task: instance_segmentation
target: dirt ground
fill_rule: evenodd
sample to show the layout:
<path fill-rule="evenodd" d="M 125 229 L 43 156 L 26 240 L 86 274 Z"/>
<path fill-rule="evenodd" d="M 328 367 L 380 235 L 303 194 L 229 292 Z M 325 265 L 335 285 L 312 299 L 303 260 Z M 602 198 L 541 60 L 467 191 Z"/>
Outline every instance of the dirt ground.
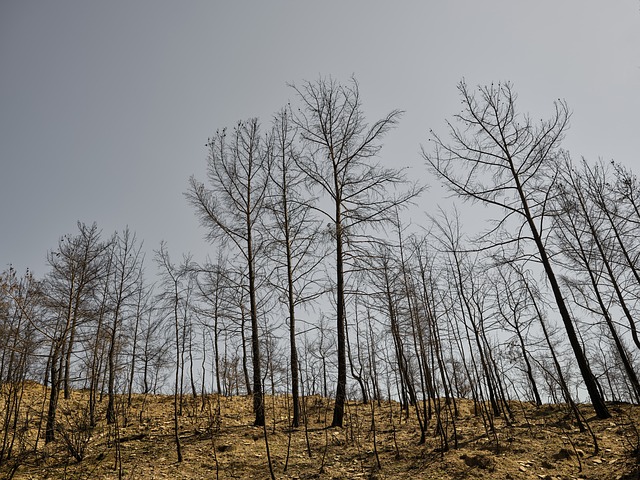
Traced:
<path fill-rule="evenodd" d="M 580 407 L 591 432 L 580 431 L 565 405 L 546 405 L 538 408 L 528 403 L 514 402 L 510 404 L 513 418 L 480 416 L 471 400 L 457 400 L 457 417 L 452 406 L 442 405 L 441 429 L 434 414 L 429 420 L 425 442 L 420 444 L 420 430 L 413 408 L 407 418 L 395 402 L 368 403 L 348 402 L 344 428 L 324 428 L 331 421 L 332 401 L 316 397 L 307 398 L 304 403 L 307 428 L 290 429 L 289 398 L 285 396 L 266 396 L 267 423 L 266 434 L 274 477 L 280 479 L 459 479 L 470 478 L 505 479 L 640 479 L 638 464 L 640 443 L 640 407 L 623 404 L 609 404 L 613 418 L 599 421 L 588 404 Z M 126 407 L 126 398 L 119 399 L 120 420 L 118 425 L 108 425 L 103 420 L 93 429 L 86 428 L 86 393 L 74 392 L 70 401 L 61 400 L 57 440 L 45 446 L 41 439 L 36 443 L 38 419 L 43 403 L 44 389 L 31 388 L 25 395 L 23 409 L 30 414 L 29 426 L 18 438 L 14 451 L 26 450 L 0 465 L 0 477 L 21 479 L 129 479 L 270 478 L 265 429 L 252 426 L 251 398 L 210 396 L 205 399 L 185 397 L 180 424 L 180 439 L 184 461 L 177 463 L 173 418 L 173 398 L 162 396 L 134 396 L 131 406 Z M 107 404 L 105 398 L 100 406 L 101 419 Z M 80 462 L 73 456 L 74 452 L 83 458 Z"/>

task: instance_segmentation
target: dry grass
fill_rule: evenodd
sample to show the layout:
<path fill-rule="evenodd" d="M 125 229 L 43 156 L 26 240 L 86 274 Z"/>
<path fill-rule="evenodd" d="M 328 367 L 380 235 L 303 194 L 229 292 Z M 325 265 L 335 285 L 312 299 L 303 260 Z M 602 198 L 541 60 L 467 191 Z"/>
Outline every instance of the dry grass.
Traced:
<path fill-rule="evenodd" d="M 581 407 L 598 439 L 598 453 L 589 433 L 578 431 L 563 405 L 548 405 L 538 408 L 526 403 L 514 402 L 512 408 L 516 418 L 510 425 L 501 417 L 495 419 L 495 434 L 488 437 L 481 417 L 474 414 L 472 401 L 460 400 L 456 427 L 457 449 L 451 421 L 446 425 L 450 448 L 446 450 L 436 432 L 435 416 L 429 423 L 429 436 L 422 446 L 414 412 L 407 418 L 401 415 L 397 403 L 375 405 L 375 446 L 371 406 L 351 401 L 347 406 L 345 428 L 325 429 L 331 418 L 332 401 L 316 397 L 306 398 L 307 428 L 289 430 L 288 397 L 266 397 L 268 439 L 276 478 L 309 479 L 400 478 L 451 479 L 476 478 L 527 479 L 638 479 L 640 407 L 620 404 L 610 406 L 613 418 L 604 420 L 595 419 L 589 406 Z M 173 438 L 172 397 L 135 395 L 131 406 L 126 408 L 124 397 L 119 404 L 120 420 L 118 425 L 107 425 L 103 420 L 93 429 L 85 429 L 86 393 L 75 392 L 69 401 L 61 400 L 57 440 L 46 447 L 41 439 L 36 444 L 37 426 L 45 390 L 30 384 L 25 395 L 23 410 L 29 414 L 29 428 L 23 432 L 21 443 L 29 454 L 0 465 L 0 476 L 8 477 L 17 459 L 20 464 L 14 478 L 47 479 L 72 479 L 123 478 L 132 479 L 269 478 L 263 428 L 252 427 L 251 399 L 246 397 L 185 398 L 180 433 L 185 461 L 177 463 Z M 78 461 L 71 453 L 73 449 L 82 449 L 82 460 Z"/>

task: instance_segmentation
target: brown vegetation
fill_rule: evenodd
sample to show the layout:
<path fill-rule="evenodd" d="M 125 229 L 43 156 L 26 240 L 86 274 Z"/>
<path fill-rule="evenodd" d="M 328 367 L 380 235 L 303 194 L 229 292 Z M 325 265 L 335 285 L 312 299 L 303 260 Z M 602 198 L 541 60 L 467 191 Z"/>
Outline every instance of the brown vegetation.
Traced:
<path fill-rule="evenodd" d="M 630 479 L 639 477 L 638 458 L 640 443 L 640 407 L 623 404 L 608 404 L 613 418 L 603 420 L 592 417 L 587 420 L 598 441 L 595 445 L 589 432 L 580 432 L 569 409 L 563 405 L 544 405 L 538 408 L 529 403 L 512 402 L 513 419 L 494 418 L 495 431 L 487 436 L 482 414 L 475 414 L 472 400 L 457 400 L 458 417 L 442 416 L 442 430 L 438 433 L 434 414 L 429 424 L 426 442 L 420 446 L 420 429 L 413 415 L 407 417 L 396 402 L 366 403 L 349 401 L 345 406 L 345 427 L 329 429 L 333 402 L 316 396 L 302 399 L 302 411 L 306 426 L 290 430 L 290 396 L 266 396 L 266 432 L 276 478 L 319 479 L 360 478 L 409 478 L 458 479 L 462 478 L 551 479 Z M 126 407 L 126 398 L 117 398 L 118 421 L 109 425 L 104 419 L 91 429 L 86 410 L 88 392 L 74 390 L 68 400 L 61 399 L 56 441 L 46 444 L 38 435 L 45 389 L 32 383 L 25 392 L 23 413 L 31 418 L 24 423 L 28 426 L 18 440 L 26 447 L 24 455 L 4 464 L 0 470 L 3 478 L 53 479 L 64 478 L 190 479 L 195 478 L 269 478 L 264 428 L 253 426 L 252 397 L 185 397 L 180 435 L 183 448 L 183 462 L 177 462 L 173 437 L 173 397 L 133 395 L 131 407 Z M 581 409 L 584 415 L 592 415 L 592 408 L 586 405 Z M 97 408 L 106 410 L 106 396 Z M 444 432 L 450 449 L 443 448 Z"/>

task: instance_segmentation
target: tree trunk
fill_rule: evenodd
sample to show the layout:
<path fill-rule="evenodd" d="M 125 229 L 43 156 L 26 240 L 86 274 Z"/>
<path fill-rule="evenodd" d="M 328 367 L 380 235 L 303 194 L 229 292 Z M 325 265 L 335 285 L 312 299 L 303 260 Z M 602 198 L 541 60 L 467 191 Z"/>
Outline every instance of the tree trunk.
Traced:
<path fill-rule="evenodd" d="M 336 275 L 337 299 L 336 319 L 338 374 L 332 423 L 332 427 L 343 427 L 344 407 L 346 399 L 346 382 L 347 376 L 346 353 L 345 322 L 345 313 L 346 315 L 345 300 L 344 268 L 343 249 L 343 236 L 341 218 L 340 202 L 336 201 L 336 208 L 335 216 L 336 240 Z"/>

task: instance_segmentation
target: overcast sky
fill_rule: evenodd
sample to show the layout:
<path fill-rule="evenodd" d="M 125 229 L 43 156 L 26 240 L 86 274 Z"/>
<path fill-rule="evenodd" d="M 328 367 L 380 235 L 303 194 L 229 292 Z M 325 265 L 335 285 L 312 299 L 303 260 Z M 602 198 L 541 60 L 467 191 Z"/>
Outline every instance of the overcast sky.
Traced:
<path fill-rule="evenodd" d="M 183 196 L 191 173 L 204 180 L 207 139 L 215 130 L 256 115 L 268 124 L 273 113 L 295 96 L 288 84 L 330 75 L 344 82 L 353 74 L 359 81 L 366 117 L 372 121 L 396 107 L 407 111 L 398 128 L 387 136 L 380 160 L 391 165 L 407 166 L 432 187 L 420 203 L 424 211 L 434 212 L 443 190 L 428 176 L 418 149 L 427 142 L 429 129 L 444 132 L 444 121 L 460 110 L 456 84 L 463 78 L 471 85 L 510 80 L 519 96 L 519 108 L 541 118 L 551 113 L 554 99 L 565 98 L 574 114 L 564 145 L 575 157 L 614 159 L 640 171 L 640 0 L 549 0 L 529 2 L 511 0 L 349 1 L 131 1 L 1 0 L 0 11 L 0 271 L 12 264 L 20 271 L 30 266 L 38 276 L 46 272 L 45 252 L 56 247 L 59 236 L 77 232 L 76 221 L 97 222 L 106 235 L 130 225 L 151 253 L 164 238 L 175 258 L 190 250 L 198 261 L 214 250 L 202 240 L 204 232 Z"/>

